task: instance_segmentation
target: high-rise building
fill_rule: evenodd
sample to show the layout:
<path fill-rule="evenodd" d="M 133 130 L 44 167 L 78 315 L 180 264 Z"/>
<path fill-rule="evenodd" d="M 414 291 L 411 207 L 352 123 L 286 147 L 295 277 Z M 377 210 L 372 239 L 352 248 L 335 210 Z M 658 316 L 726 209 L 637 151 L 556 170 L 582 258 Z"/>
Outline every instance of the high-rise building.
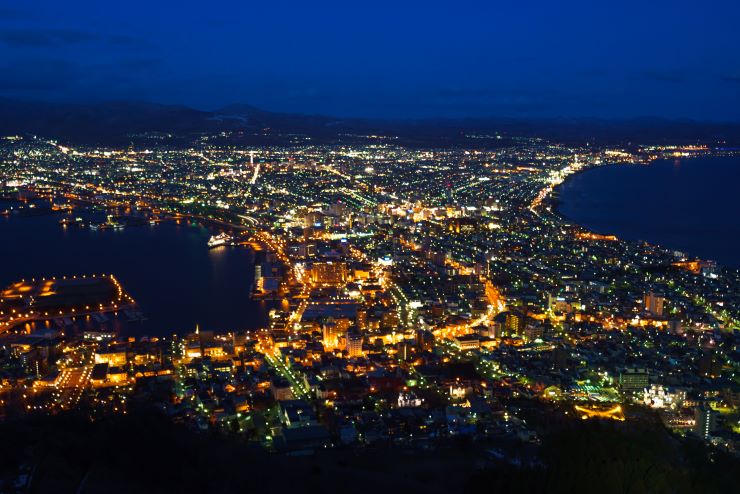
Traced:
<path fill-rule="evenodd" d="M 432 350 L 434 346 L 434 342 L 435 338 L 432 332 L 427 330 L 416 330 L 416 343 L 419 348 L 423 350 Z"/>
<path fill-rule="evenodd" d="M 695 420 L 694 433 L 703 438 L 704 439 L 708 439 L 715 430 L 716 422 L 716 412 L 706 405 L 695 408 Z"/>
<path fill-rule="evenodd" d="M 661 317 L 663 316 L 664 303 L 665 299 L 662 294 L 657 294 L 651 291 L 644 295 L 644 307 L 645 311 L 654 316 Z"/>
<path fill-rule="evenodd" d="M 525 326 L 526 318 L 522 313 L 515 311 L 509 311 L 511 312 L 506 312 L 505 325 L 509 333 L 517 335 L 521 334 Z"/>
<path fill-rule="evenodd" d="M 352 330 L 347 333 L 346 340 L 346 349 L 350 357 L 359 357 L 363 355 L 362 351 L 363 339 L 362 335 L 358 331 Z"/>
<path fill-rule="evenodd" d="M 620 386 L 623 392 L 642 392 L 649 384 L 649 370 L 642 368 L 628 368 L 621 373 L 619 380 Z"/>
<path fill-rule="evenodd" d="M 358 308 L 356 318 L 356 325 L 360 331 L 364 331 L 367 327 L 367 310 L 363 308 Z"/>
<path fill-rule="evenodd" d="M 322 329 L 322 342 L 326 350 L 331 350 L 337 348 L 339 343 L 339 339 L 341 332 L 336 323 L 333 319 L 329 318 L 329 319 L 323 322 Z"/>
<path fill-rule="evenodd" d="M 262 265 L 261 263 L 257 263 L 256 265 L 255 263 L 255 271 L 254 278 L 255 282 L 256 282 L 262 278 Z"/>

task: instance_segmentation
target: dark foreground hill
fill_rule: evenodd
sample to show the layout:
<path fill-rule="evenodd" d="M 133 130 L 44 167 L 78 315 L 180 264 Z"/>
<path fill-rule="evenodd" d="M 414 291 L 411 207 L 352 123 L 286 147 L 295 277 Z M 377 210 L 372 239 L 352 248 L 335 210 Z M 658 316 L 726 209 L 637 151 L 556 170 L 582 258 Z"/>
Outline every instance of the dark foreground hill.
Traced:
<path fill-rule="evenodd" d="M 193 432 L 149 411 L 90 422 L 73 415 L 19 419 L 0 423 L 0 492 L 10 492 L 21 471 L 31 474 L 30 493 L 92 493 L 319 492 L 382 493 L 399 492 L 454 493 L 546 493 L 722 493 L 733 492 L 740 481 L 740 464 L 736 458 L 706 449 L 701 443 L 675 439 L 662 429 L 626 423 L 576 422 L 545 435 L 534 466 L 522 467 L 503 460 L 492 461 L 485 453 L 492 445 L 461 439 L 432 451 L 382 447 L 362 451 L 331 449 L 308 456 L 294 457 L 268 453 L 238 437 Z"/>

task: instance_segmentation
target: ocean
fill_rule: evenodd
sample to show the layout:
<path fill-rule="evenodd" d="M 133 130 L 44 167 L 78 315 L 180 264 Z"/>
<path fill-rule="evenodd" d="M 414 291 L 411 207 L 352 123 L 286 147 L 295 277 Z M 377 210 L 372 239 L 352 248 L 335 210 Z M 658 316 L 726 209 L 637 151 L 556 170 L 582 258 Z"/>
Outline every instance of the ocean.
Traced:
<path fill-rule="evenodd" d="M 648 165 L 610 165 L 590 169 L 574 175 L 560 186 L 558 212 L 565 217 L 598 233 L 613 234 L 628 240 L 642 240 L 704 259 L 712 259 L 725 266 L 740 267 L 740 199 L 737 194 L 740 183 L 740 156 L 725 156 L 655 161 Z"/>

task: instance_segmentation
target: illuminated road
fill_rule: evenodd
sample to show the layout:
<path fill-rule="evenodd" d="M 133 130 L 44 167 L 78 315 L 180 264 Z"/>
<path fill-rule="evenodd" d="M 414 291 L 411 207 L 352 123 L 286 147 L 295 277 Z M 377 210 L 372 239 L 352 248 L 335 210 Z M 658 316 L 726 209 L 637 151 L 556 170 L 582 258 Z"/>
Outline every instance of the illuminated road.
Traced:
<path fill-rule="evenodd" d="M 287 380 L 290 384 L 293 395 L 297 398 L 305 398 L 310 399 L 311 397 L 310 391 L 293 371 L 286 366 L 280 359 L 269 353 L 265 353 L 265 357 L 269 365 L 274 368 L 279 375 Z"/>
<path fill-rule="evenodd" d="M 88 385 L 93 366 L 87 364 L 86 366 L 67 369 L 63 370 L 59 388 L 54 396 L 55 400 L 54 406 L 67 410 L 74 408 L 77 404 Z"/>
<path fill-rule="evenodd" d="M 260 164 L 257 164 L 255 168 L 254 167 L 254 172 L 252 177 L 250 180 L 250 185 L 252 185 L 256 184 L 257 181 L 259 176 L 260 168 Z"/>
<path fill-rule="evenodd" d="M 52 407 L 57 407 L 66 410 L 74 408 L 79 402 L 86 388 L 88 387 L 93 367 L 93 355 L 75 351 L 72 354 L 73 361 L 76 361 L 83 365 L 73 367 L 69 367 L 62 370 L 58 387 L 54 393 Z"/>

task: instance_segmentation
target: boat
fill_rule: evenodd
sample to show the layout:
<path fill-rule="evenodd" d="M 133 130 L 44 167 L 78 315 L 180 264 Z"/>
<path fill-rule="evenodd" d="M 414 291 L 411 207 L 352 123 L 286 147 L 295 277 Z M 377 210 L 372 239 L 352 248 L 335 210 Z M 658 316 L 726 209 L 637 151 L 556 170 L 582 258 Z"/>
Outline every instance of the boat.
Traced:
<path fill-rule="evenodd" d="M 216 236 L 211 236 L 208 242 L 208 248 L 212 248 L 220 246 L 225 245 L 234 239 L 226 233 L 222 233 Z"/>

